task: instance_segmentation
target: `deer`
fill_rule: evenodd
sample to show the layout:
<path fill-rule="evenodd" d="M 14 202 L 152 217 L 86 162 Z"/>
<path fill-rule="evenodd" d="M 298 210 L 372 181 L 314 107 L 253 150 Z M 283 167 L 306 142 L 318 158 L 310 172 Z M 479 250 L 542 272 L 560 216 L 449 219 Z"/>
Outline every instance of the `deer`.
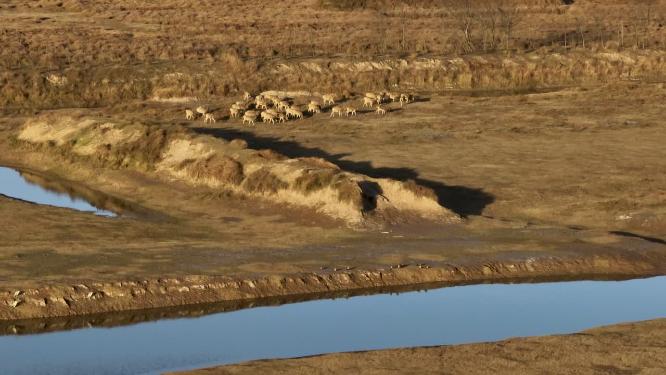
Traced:
<path fill-rule="evenodd" d="M 234 105 L 234 106 L 231 107 L 229 111 L 230 111 L 230 117 L 233 118 L 238 118 L 241 113 L 242 110 Z"/>
<path fill-rule="evenodd" d="M 325 105 L 330 104 L 335 104 L 335 95 L 333 94 L 326 94 L 322 96 L 323 101 Z"/>
<path fill-rule="evenodd" d="M 312 114 L 319 113 L 321 112 L 321 108 L 318 102 L 313 101 L 308 104 L 308 112 L 310 112 Z"/>
<path fill-rule="evenodd" d="M 335 106 L 331 109 L 331 113 L 330 117 L 334 117 L 337 113 L 338 114 L 340 118 L 343 114 L 343 107 L 339 106 Z"/>
<path fill-rule="evenodd" d="M 203 116 L 204 115 L 207 113 L 208 113 L 208 111 L 205 107 L 201 106 L 199 106 L 196 108 L 196 112 L 201 115 Z"/>
<path fill-rule="evenodd" d="M 269 123 L 275 124 L 275 116 L 265 111 L 262 111 L 260 115 L 264 123 L 271 122 Z"/>
<path fill-rule="evenodd" d="M 216 120 L 212 113 L 208 113 L 204 114 L 204 123 L 216 123 Z"/>
<path fill-rule="evenodd" d="M 356 109 L 353 107 L 349 107 L 349 106 L 345 108 L 346 116 L 356 116 Z"/>
<path fill-rule="evenodd" d="M 293 117 L 297 119 L 302 119 L 303 117 L 303 113 L 300 111 L 294 108 L 288 108 L 286 111 L 287 117 Z"/>
<path fill-rule="evenodd" d="M 247 111 L 244 115 L 242 121 L 243 124 L 247 123 L 246 122 L 251 125 L 255 125 L 256 113 L 256 112 L 251 111 Z"/>

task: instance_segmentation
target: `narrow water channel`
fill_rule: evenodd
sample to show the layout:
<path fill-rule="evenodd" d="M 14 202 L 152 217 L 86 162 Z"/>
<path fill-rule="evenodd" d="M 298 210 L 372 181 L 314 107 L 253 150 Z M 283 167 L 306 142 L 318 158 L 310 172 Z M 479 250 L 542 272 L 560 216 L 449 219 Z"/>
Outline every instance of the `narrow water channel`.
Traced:
<path fill-rule="evenodd" d="M 0 337 L 0 359 L 3 374 L 157 374 L 167 370 L 188 369 L 265 358 L 291 357 L 333 352 L 416 346 L 469 343 L 499 340 L 510 337 L 571 333 L 596 326 L 666 317 L 666 277 L 615 282 L 603 281 L 585 281 L 533 284 L 494 284 L 450 287 L 426 291 L 354 297 L 347 299 L 318 300 L 272 307 L 261 307 L 194 318 L 173 319 L 112 328 L 95 328 L 29 335 Z"/>
<path fill-rule="evenodd" d="M 84 193 L 77 194 L 75 189 L 68 187 L 61 182 L 59 183 L 51 182 L 47 179 L 40 176 L 5 167 L 0 167 L 0 194 L 10 197 L 38 204 L 68 208 L 80 211 L 92 213 L 99 216 L 113 217 L 118 216 L 113 212 L 96 206 L 87 200 Z"/>

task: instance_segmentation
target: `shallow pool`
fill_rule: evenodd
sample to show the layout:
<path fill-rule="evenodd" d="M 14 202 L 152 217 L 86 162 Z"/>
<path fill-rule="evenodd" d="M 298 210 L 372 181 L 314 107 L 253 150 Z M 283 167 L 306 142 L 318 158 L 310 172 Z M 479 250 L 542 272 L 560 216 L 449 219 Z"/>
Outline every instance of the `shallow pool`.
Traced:
<path fill-rule="evenodd" d="M 532 284 L 495 284 L 451 287 L 427 291 L 354 297 L 347 299 L 319 300 L 272 307 L 261 307 L 200 317 L 158 321 L 113 328 L 94 328 L 32 335 L 0 337 L 0 358 L 3 374 L 154 374 L 167 370 L 195 368 L 262 358 L 294 357 L 321 353 L 415 346 L 468 343 L 498 340 L 510 337 L 570 333 L 601 325 L 666 317 L 666 276 L 645 279 L 615 282 L 603 281 L 587 281 Z"/>
<path fill-rule="evenodd" d="M 0 167 L 0 193 L 6 196 L 44 205 L 69 208 L 85 212 L 89 212 L 99 216 L 114 217 L 117 213 L 97 207 L 89 202 L 81 195 L 77 195 L 72 188 L 67 191 L 59 191 L 42 186 L 48 184 L 43 182 L 48 180 L 40 176 L 20 172 L 14 169 L 6 167 Z M 38 182 L 42 182 L 41 186 Z M 62 186 L 61 182 L 58 186 Z"/>

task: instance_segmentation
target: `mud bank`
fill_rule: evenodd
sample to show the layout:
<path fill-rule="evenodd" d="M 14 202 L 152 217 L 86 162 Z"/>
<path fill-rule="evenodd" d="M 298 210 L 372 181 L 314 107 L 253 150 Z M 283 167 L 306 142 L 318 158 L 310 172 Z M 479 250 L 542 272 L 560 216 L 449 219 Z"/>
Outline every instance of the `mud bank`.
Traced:
<path fill-rule="evenodd" d="M 660 374 L 666 369 L 666 347 L 663 339 L 666 334 L 666 319 L 601 327 L 569 335 L 509 339 L 497 342 L 479 344 L 413 348 L 333 354 L 283 360 L 266 360 L 186 372 L 186 374 L 254 374 L 260 373 L 283 374 L 323 374 L 347 372 L 362 374 L 403 374 L 407 373 L 430 374 L 517 374 L 542 374 L 547 373 L 570 374 L 635 373 Z"/>
<path fill-rule="evenodd" d="M 54 113 L 27 121 L 17 135 L 18 142 L 66 156 L 78 163 L 117 169 L 126 169 L 150 173 L 160 173 L 170 179 L 276 203 L 307 208 L 355 226 L 400 220 L 406 215 L 444 222 L 460 222 L 460 217 L 440 205 L 433 190 L 411 181 L 403 182 L 390 179 L 371 178 L 360 174 L 343 171 L 336 165 L 319 158 L 289 158 L 271 150 L 254 150 L 247 147 L 247 142 L 240 140 L 226 140 L 195 134 L 180 127 L 157 127 L 140 124 L 111 122 L 107 120 Z"/>
<path fill-rule="evenodd" d="M 106 312 L 144 309 L 228 301 L 249 301 L 271 297 L 308 295 L 315 297 L 326 293 L 418 284 L 456 282 L 480 282 L 525 279 L 533 279 L 539 277 L 589 277 L 613 275 L 620 277 L 635 277 L 661 275 L 666 272 L 666 259 L 662 252 L 631 257 L 624 255 L 600 255 L 567 259 L 554 257 L 530 258 L 518 260 L 449 264 L 435 267 L 420 265 L 397 265 L 388 269 L 321 270 L 323 272 L 268 276 L 257 278 L 243 278 L 194 276 L 178 278 L 162 278 L 154 280 L 130 280 L 104 283 L 96 282 L 82 283 L 75 285 L 56 285 L 24 290 L 7 290 L 0 293 L 0 320 L 11 320 L 92 314 Z"/>
<path fill-rule="evenodd" d="M 167 319 L 196 318 L 215 314 L 232 312 L 245 309 L 264 307 L 275 307 L 287 304 L 301 303 L 318 300 L 337 299 L 343 299 L 384 294 L 397 294 L 436 289 L 474 285 L 493 284 L 494 280 L 487 280 L 482 282 L 473 281 L 442 282 L 392 286 L 325 292 L 312 294 L 292 295 L 254 299 L 225 301 L 213 303 L 194 304 L 137 310 L 131 310 L 68 316 L 59 316 L 46 318 L 14 320 L 0 320 L 0 335 L 29 335 L 43 333 L 73 330 L 87 328 L 111 328 Z M 615 281 L 634 280 L 631 275 L 599 275 L 585 276 L 579 275 L 567 277 L 545 277 L 502 279 L 502 283 L 519 283 L 524 284 L 558 282 L 573 282 L 581 280 L 608 281 Z"/>

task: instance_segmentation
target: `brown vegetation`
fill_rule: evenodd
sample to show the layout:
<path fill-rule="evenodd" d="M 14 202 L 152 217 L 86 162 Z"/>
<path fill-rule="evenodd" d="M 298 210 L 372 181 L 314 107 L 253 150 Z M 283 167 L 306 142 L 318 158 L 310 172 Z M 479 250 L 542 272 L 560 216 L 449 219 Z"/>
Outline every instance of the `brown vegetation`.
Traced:
<path fill-rule="evenodd" d="M 320 170 L 309 170 L 309 169 L 302 172 L 301 176 L 296 179 L 294 183 L 294 187 L 307 193 L 322 189 L 335 183 L 334 181 L 339 175 L 341 178 L 340 172 L 332 169 Z"/>
<path fill-rule="evenodd" d="M 278 0 L 268 11 L 256 12 L 253 4 L 238 0 L 229 2 L 203 1 L 193 8 L 174 0 L 160 2 L 98 1 L 92 3 L 9 0 L 3 6 L 0 59 L 0 106 L 13 111 L 32 109 L 112 105 L 137 100 L 238 95 L 245 90 L 259 92 L 270 88 L 363 91 L 367 89 L 387 89 L 396 84 L 422 90 L 440 90 L 446 88 L 528 87 L 610 81 L 618 78 L 664 76 L 663 53 L 665 33 L 664 0 L 629 4 L 625 2 L 581 0 L 569 5 L 553 0 L 499 0 L 476 2 L 467 0 L 334 2 L 349 11 L 331 10 L 315 2 Z M 315 72 L 299 67 L 292 73 L 282 68 L 284 61 L 294 60 L 317 67 Z M 512 59 L 486 56 L 496 52 Z M 464 59 L 453 63 L 446 62 L 459 55 Z M 342 62 L 345 68 L 336 68 L 336 62 Z"/>
<path fill-rule="evenodd" d="M 206 369 L 182 372 L 178 374 L 204 375 L 279 374 L 301 375 L 343 373 L 367 375 L 422 374 L 449 374 L 453 375 L 480 374 L 486 375 L 501 374 L 511 375 L 518 374 L 534 375 L 549 373 L 572 375 L 589 375 L 619 373 L 662 373 L 666 368 L 666 348 L 663 343 L 663 338 L 666 333 L 666 319 L 602 327 L 573 334 L 544 337 L 514 338 L 497 342 L 466 345 L 425 347 L 346 353 L 339 353 L 299 358 L 255 361 Z"/>
<path fill-rule="evenodd" d="M 244 184 L 245 189 L 251 192 L 262 193 L 275 193 L 279 190 L 287 188 L 288 184 L 280 179 L 280 178 L 268 170 L 262 168 L 250 174 L 245 181 Z"/>
<path fill-rule="evenodd" d="M 239 185 L 244 179 L 242 164 L 235 160 L 227 156 L 213 155 L 207 159 L 198 160 L 191 166 L 187 169 L 190 175 L 196 179 L 200 179 L 213 178 L 228 184 Z"/>

